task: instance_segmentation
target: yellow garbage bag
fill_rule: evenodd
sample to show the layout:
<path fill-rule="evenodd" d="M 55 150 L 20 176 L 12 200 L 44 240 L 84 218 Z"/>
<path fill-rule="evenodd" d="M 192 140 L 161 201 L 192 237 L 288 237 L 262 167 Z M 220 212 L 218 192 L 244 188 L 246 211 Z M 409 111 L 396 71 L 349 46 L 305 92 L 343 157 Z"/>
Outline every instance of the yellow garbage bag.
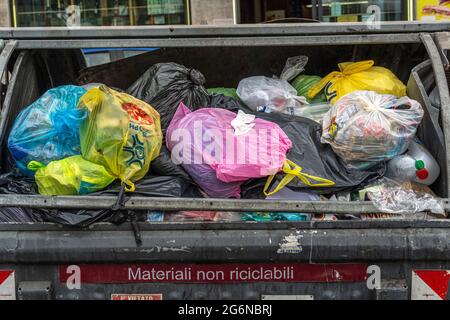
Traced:
<path fill-rule="evenodd" d="M 356 62 L 347 62 L 338 64 L 340 71 L 333 71 L 314 85 L 308 90 L 307 97 L 312 99 L 324 89 L 324 93 L 328 101 L 333 104 L 343 96 L 351 92 L 358 90 L 374 91 L 380 94 L 390 94 L 399 97 L 406 96 L 406 86 L 389 70 L 383 67 L 374 66 L 374 60 Z"/>
<path fill-rule="evenodd" d="M 150 162 L 158 156 L 162 145 L 162 134 L 159 113 L 146 103 L 125 93 L 120 93 L 103 85 L 91 89 L 79 99 L 78 107 L 88 109 L 90 113 L 80 127 L 80 135 L 82 154 L 85 159 L 97 164 L 103 165 L 110 173 L 120 179 L 125 185 L 125 191 L 135 191 L 134 182 L 144 177 L 149 170 Z"/>
<path fill-rule="evenodd" d="M 113 182 L 116 178 L 110 174 L 103 166 L 95 164 L 83 159 L 81 155 L 76 155 L 60 160 L 50 162 L 47 166 L 39 162 L 35 161 L 28 162 L 27 168 L 35 172 L 35 180 L 38 186 L 39 193 L 43 195 L 83 195 L 103 189 Z"/>

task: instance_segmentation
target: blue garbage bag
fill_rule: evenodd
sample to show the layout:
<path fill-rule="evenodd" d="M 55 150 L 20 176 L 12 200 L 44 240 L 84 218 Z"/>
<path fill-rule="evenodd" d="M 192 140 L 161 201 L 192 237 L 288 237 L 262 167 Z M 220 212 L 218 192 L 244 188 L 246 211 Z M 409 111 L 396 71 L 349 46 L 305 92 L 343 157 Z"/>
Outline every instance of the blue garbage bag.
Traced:
<path fill-rule="evenodd" d="M 83 87 L 70 85 L 53 88 L 47 91 L 36 101 L 21 111 L 15 121 L 10 133 L 8 140 L 8 147 L 20 172 L 25 175 L 34 176 L 34 172 L 28 169 L 27 166 L 30 161 L 37 161 L 46 165 L 52 161 L 61 159 L 76 155 L 81 154 L 79 131 L 80 124 L 87 116 L 87 110 L 77 108 L 78 100 L 87 92 Z"/>

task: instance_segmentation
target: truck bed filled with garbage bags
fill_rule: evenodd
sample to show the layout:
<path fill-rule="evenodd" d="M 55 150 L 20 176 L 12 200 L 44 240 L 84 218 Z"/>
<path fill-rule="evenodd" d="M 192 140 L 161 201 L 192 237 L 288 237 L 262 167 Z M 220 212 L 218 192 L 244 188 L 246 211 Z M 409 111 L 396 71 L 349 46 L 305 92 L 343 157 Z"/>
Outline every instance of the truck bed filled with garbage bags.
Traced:
<path fill-rule="evenodd" d="M 21 97 L 15 101 L 6 99 L 2 114 L 2 172 L 0 178 L 1 194 L 90 197 L 115 196 L 120 207 L 132 197 L 208 199 L 229 199 L 273 202 L 282 201 L 348 203 L 368 201 L 376 208 L 359 214 L 306 210 L 280 212 L 270 211 L 164 210 L 156 208 L 145 210 L 105 210 L 9 207 L 0 208 L 0 222 L 54 222 L 66 225 L 86 226 L 96 222 L 108 222 L 131 218 L 147 222 L 192 221 L 297 221 L 367 219 L 427 219 L 446 218 L 445 202 L 448 186 L 445 147 L 443 143 L 441 122 L 432 120 L 433 111 L 417 99 L 417 92 L 413 92 L 411 70 L 428 57 L 421 43 L 400 44 L 380 45 L 244 47 L 168 48 L 90 68 L 83 68 L 75 51 L 24 50 L 15 56 L 11 71 L 16 82 L 9 85 L 8 90 Z M 46 66 L 47 75 L 41 74 L 42 63 Z M 432 130 L 423 131 L 432 124 Z"/>
<path fill-rule="evenodd" d="M 414 269 L 450 270 L 449 169 L 450 105 L 447 55 L 449 23 L 383 23 L 379 29 L 369 29 L 365 23 L 345 24 L 299 24 L 254 26 L 45 29 L 0 30 L 0 108 L 0 270 L 14 270 L 19 298 L 41 297 L 80 299 L 109 298 L 118 293 L 161 294 L 164 299 L 211 298 L 258 299 L 263 295 L 312 295 L 316 299 L 349 298 L 361 299 L 408 298 L 427 293 L 414 288 Z M 128 266 L 137 276 L 137 269 L 179 270 L 246 271 L 280 267 L 295 268 L 295 279 L 252 281 L 195 281 L 127 279 Z M 81 48 L 155 48 L 148 52 L 88 68 Z M 83 286 L 73 291 L 65 284 L 73 264 L 81 269 Z M 372 290 L 366 284 L 367 274 L 373 264 L 382 270 L 383 284 Z"/>

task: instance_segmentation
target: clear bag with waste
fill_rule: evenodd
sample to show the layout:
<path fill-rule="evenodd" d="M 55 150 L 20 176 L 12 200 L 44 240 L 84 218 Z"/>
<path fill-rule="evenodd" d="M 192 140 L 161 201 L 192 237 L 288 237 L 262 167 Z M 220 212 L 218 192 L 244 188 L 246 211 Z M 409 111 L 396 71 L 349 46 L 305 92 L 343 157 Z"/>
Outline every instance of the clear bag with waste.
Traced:
<path fill-rule="evenodd" d="M 260 111 L 265 112 L 266 109 L 282 113 L 290 113 L 290 111 L 308 103 L 305 97 L 297 96 L 297 91 L 286 80 L 269 78 L 262 76 L 254 76 L 241 80 L 237 89 L 237 93 L 241 101 L 254 111 Z"/>
<path fill-rule="evenodd" d="M 435 197 L 427 186 L 418 184 L 411 182 L 400 182 L 384 177 L 373 185 L 365 189 L 367 196 L 372 202 L 374 206 L 382 212 L 401 214 L 408 214 L 427 211 L 445 216 L 445 213 L 442 201 Z"/>
<path fill-rule="evenodd" d="M 371 91 L 355 91 L 339 99 L 331 108 L 329 112 L 325 115 L 323 123 L 322 142 L 330 144 L 336 154 L 347 162 L 376 162 L 388 160 L 402 154 L 407 150 L 409 143 L 415 136 L 418 126 L 422 119 L 424 112 L 421 106 L 418 102 L 407 97 L 398 98 L 392 95 L 381 94 Z"/>

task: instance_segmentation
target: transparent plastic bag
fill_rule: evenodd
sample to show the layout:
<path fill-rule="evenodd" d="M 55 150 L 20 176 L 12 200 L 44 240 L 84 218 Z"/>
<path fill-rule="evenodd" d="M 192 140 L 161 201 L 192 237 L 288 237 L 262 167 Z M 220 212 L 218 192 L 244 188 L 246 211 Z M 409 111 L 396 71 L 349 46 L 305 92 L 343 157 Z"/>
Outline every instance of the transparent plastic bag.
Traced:
<path fill-rule="evenodd" d="M 327 103 L 316 103 L 318 104 L 303 105 L 305 106 L 298 107 L 294 109 L 291 109 L 293 112 L 289 114 L 299 116 L 307 118 L 322 124 L 323 121 L 326 114 L 330 111 L 331 107 L 331 105 Z"/>
<path fill-rule="evenodd" d="M 280 76 L 280 79 L 288 81 L 290 81 L 300 74 L 302 72 L 305 70 L 304 68 L 308 62 L 308 57 L 306 56 L 295 56 L 287 59 L 287 60 Z"/>
<path fill-rule="evenodd" d="M 254 111 L 264 111 L 265 107 L 275 112 L 289 113 L 289 110 L 297 108 L 308 103 L 305 97 L 297 96 L 297 90 L 289 84 L 286 80 L 276 79 L 260 76 L 254 76 L 241 80 L 237 89 L 237 93 L 239 97 L 248 107 Z"/>
<path fill-rule="evenodd" d="M 326 103 L 321 103 L 305 105 L 299 105 L 285 110 L 281 113 L 294 116 L 298 116 L 307 118 L 317 122 L 321 124 L 327 112 L 331 109 L 331 105 L 325 102 Z M 277 112 L 277 110 L 271 108 L 265 107 L 258 107 L 258 112 L 268 113 Z"/>
<path fill-rule="evenodd" d="M 391 179 L 383 178 L 371 187 L 366 188 L 367 197 L 371 200 L 375 207 L 381 211 L 381 212 L 402 214 L 413 213 L 428 211 L 432 213 L 445 215 L 445 214 L 441 201 L 434 196 L 429 188 L 425 186 L 410 182 L 405 182 L 401 183 Z"/>
<path fill-rule="evenodd" d="M 330 143 L 335 153 L 347 162 L 377 162 L 391 159 L 403 153 L 407 150 L 409 142 L 414 138 L 417 128 L 422 119 L 424 112 L 420 104 L 416 101 L 405 96 L 399 99 L 392 95 L 378 94 L 372 91 L 355 91 L 339 99 L 324 117 L 322 137 L 322 143 Z"/>
<path fill-rule="evenodd" d="M 15 162 L 21 173 L 32 177 L 35 173 L 26 167 L 30 161 L 37 161 L 46 165 L 52 161 L 61 159 L 81 153 L 79 130 L 81 124 L 87 115 L 86 111 L 77 109 L 79 98 L 87 92 L 83 87 L 68 85 L 51 89 L 46 92 L 37 100 L 20 112 L 15 121 L 10 133 L 8 140 L 8 148 L 14 158 Z"/>

